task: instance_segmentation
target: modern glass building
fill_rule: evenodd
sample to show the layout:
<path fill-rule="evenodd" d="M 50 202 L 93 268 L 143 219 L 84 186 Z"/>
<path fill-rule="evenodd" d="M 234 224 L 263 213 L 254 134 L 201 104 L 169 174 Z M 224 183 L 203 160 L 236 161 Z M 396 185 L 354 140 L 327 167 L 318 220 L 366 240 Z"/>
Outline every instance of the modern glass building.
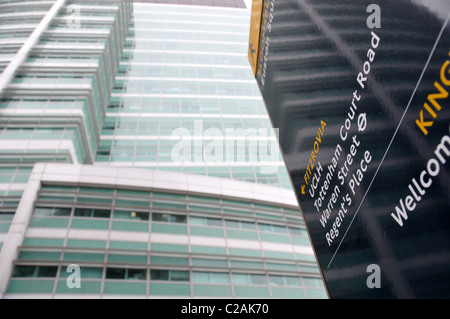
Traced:
<path fill-rule="evenodd" d="M 0 2 L 0 201 L 0 296 L 4 298 L 110 298 L 114 297 L 173 298 L 209 297 L 228 298 L 326 298 L 327 294 L 278 147 L 277 141 L 247 60 L 247 46 L 250 14 L 241 1 L 234 1 L 235 7 L 186 5 L 140 3 L 121 0 L 89 1 L 4 1 Z M 73 274 L 70 265 L 80 267 L 81 286 L 72 286 Z"/>

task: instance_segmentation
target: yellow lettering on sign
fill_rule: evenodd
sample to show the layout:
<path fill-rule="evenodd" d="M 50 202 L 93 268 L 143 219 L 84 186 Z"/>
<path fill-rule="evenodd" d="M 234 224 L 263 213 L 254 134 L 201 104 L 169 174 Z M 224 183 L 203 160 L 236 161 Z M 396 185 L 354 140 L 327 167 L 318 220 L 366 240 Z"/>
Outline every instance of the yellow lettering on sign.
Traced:
<path fill-rule="evenodd" d="M 434 120 L 437 118 L 438 114 L 437 112 L 441 111 L 442 107 L 446 101 L 444 101 L 448 98 L 449 94 L 446 88 L 450 86 L 450 81 L 445 74 L 450 74 L 450 60 L 443 61 L 440 71 L 440 81 L 442 85 L 437 81 L 434 81 L 435 93 L 430 93 L 427 97 L 427 102 L 423 103 L 424 108 L 419 113 L 418 119 L 415 120 L 415 123 L 422 133 L 426 136 L 428 135 L 428 129 L 434 124 Z M 423 112 L 425 108 L 425 110 L 427 113 Z M 433 105 L 434 109 L 431 107 Z M 429 102 L 430 104 L 426 103 Z"/>
<path fill-rule="evenodd" d="M 257 67 L 260 36 L 261 23 L 263 3 L 263 0 L 252 0 L 252 7 L 250 25 L 249 40 L 248 55 L 248 59 L 252 68 L 254 76 L 256 77 L 256 73 Z"/>

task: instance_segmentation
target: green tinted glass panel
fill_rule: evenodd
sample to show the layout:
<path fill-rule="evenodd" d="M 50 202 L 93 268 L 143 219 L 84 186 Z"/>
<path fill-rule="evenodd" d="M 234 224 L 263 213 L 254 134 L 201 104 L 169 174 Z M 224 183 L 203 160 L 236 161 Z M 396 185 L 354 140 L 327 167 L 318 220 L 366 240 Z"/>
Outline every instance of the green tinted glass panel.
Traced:
<path fill-rule="evenodd" d="M 226 254 L 226 250 L 225 248 L 217 247 L 199 246 L 191 246 L 191 252 L 196 253 L 215 254 L 224 255 Z"/>
<path fill-rule="evenodd" d="M 266 265 L 267 269 L 272 270 L 278 270 L 291 271 L 295 272 L 297 271 L 297 267 L 294 265 L 281 264 L 273 263 L 266 263 Z"/>
<path fill-rule="evenodd" d="M 104 254 L 86 253 L 79 253 L 65 252 L 64 255 L 64 261 L 96 261 L 103 262 L 104 260 L 105 255 Z"/>
<path fill-rule="evenodd" d="M 289 237 L 287 236 L 271 234 L 264 233 L 260 233 L 261 239 L 263 241 L 268 241 L 277 243 L 290 244 Z"/>
<path fill-rule="evenodd" d="M 133 196 L 148 197 L 149 199 L 150 195 L 150 192 L 144 191 L 130 190 L 126 190 L 118 189 L 117 192 L 117 196 L 123 195 L 128 196 Z"/>
<path fill-rule="evenodd" d="M 139 221 L 148 221 L 149 219 L 149 214 L 148 212 L 144 212 L 129 210 L 115 210 L 114 213 L 113 218 L 116 219 L 126 220 Z"/>
<path fill-rule="evenodd" d="M 321 278 L 305 277 L 302 278 L 302 279 L 305 286 L 310 287 L 324 287 L 323 282 Z"/>
<path fill-rule="evenodd" d="M 112 195 L 114 191 L 113 189 L 97 188 L 84 187 L 80 187 L 79 190 L 80 193 L 91 193 L 89 194 L 96 193 L 108 194 Z"/>
<path fill-rule="evenodd" d="M 90 248 L 106 248 L 106 241 L 94 240 L 81 240 L 69 239 L 67 242 L 67 247 L 71 247 Z"/>
<path fill-rule="evenodd" d="M 37 238 L 25 238 L 23 244 L 23 246 L 32 246 L 51 247 L 62 247 L 64 244 L 64 239 L 57 239 Z"/>
<path fill-rule="evenodd" d="M 152 256 L 151 259 L 151 264 L 166 265 L 189 265 L 189 259 L 187 258 L 170 257 L 160 256 Z"/>
<path fill-rule="evenodd" d="M 270 297 L 270 293 L 268 288 L 259 286 L 258 287 L 240 286 L 234 286 L 234 292 L 236 297 L 258 298 L 268 298 Z"/>
<path fill-rule="evenodd" d="M 216 213 L 220 214 L 221 213 L 221 209 L 216 207 L 208 207 L 196 205 L 189 205 L 189 210 L 192 211 L 196 211 L 210 213 Z"/>
<path fill-rule="evenodd" d="M 147 264 L 147 256 L 128 255 L 116 254 L 109 254 L 108 257 L 108 262 L 126 263 L 137 264 Z"/>
<path fill-rule="evenodd" d="M 215 204 L 218 206 L 220 205 L 220 199 L 212 198 L 201 197 L 189 195 L 189 200 L 196 201 L 202 201 Z"/>
<path fill-rule="evenodd" d="M 238 268 L 257 269 L 264 269 L 264 267 L 263 263 L 257 262 L 238 261 L 231 260 L 231 267 L 234 268 Z"/>
<path fill-rule="evenodd" d="M 153 295 L 157 295 L 178 296 L 190 296 L 190 286 L 187 284 L 177 284 L 155 283 L 150 283 L 150 294 Z"/>
<path fill-rule="evenodd" d="M 72 202 L 74 201 L 74 197 L 62 196 L 57 196 L 59 197 L 53 196 L 39 196 L 39 200 L 44 201 L 49 201 L 53 203 L 54 202 Z"/>
<path fill-rule="evenodd" d="M 82 197 L 78 197 L 77 200 L 78 203 L 83 203 L 96 204 L 100 204 L 111 205 L 112 203 L 112 199 L 110 198 L 94 198 Z"/>
<path fill-rule="evenodd" d="M 271 219 L 278 220 L 282 220 L 284 219 L 282 215 L 279 216 L 269 215 L 270 214 L 255 213 L 256 217 L 261 218 Z"/>
<path fill-rule="evenodd" d="M 73 294 L 99 294 L 100 292 L 101 286 L 101 282 L 99 281 L 87 281 L 81 280 L 81 283 L 80 288 L 69 288 L 67 284 L 66 280 L 59 280 L 57 286 L 56 293 Z"/>
<path fill-rule="evenodd" d="M 279 252 L 268 251 L 264 251 L 264 256 L 268 258 L 273 258 L 288 259 L 292 260 L 294 258 L 293 254 L 289 253 Z"/>
<path fill-rule="evenodd" d="M 153 223 L 151 228 L 152 232 L 164 233 L 175 234 L 181 234 L 186 235 L 187 233 L 187 227 L 185 226 L 179 225 L 165 224 L 161 224 Z"/>
<path fill-rule="evenodd" d="M 234 205 L 241 206 L 252 209 L 252 203 L 246 202 L 242 202 L 230 200 L 227 200 L 223 199 L 222 201 L 224 205 Z"/>
<path fill-rule="evenodd" d="M 149 226 L 148 222 L 123 222 L 113 221 L 112 228 L 112 230 L 129 231 L 144 232 L 148 232 L 149 230 Z"/>
<path fill-rule="evenodd" d="M 308 238 L 306 237 L 302 237 L 292 236 L 291 239 L 293 244 L 307 246 L 311 246 L 311 244 Z"/>
<path fill-rule="evenodd" d="M 249 216 L 253 216 L 253 213 L 250 211 L 243 211 L 234 209 L 230 209 L 224 208 L 223 210 L 224 214 L 239 215 Z"/>
<path fill-rule="evenodd" d="M 12 279 L 9 284 L 7 292 L 10 293 L 52 293 L 54 284 L 54 280 L 22 280 Z"/>
<path fill-rule="evenodd" d="M 19 259 L 22 260 L 59 260 L 62 253 L 58 252 L 35 252 L 21 251 L 19 255 Z"/>
<path fill-rule="evenodd" d="M 244 239 L 251 240 L 259 240 L 258 235 L 256 232 L 245 231 L 233 230 L 227 230 L 227 237 L 230 238 Z"/>
<path fill-rule="evenodd" d="M 107 220 L 102 220 L 84 219 L 80 219 L 74 218 L 71 224 L 71 228 L 92 229 L 97 229 L 108 230 L 109 228 L 109 221 Z"/>
<path fill-rule="evenodd" d="M 151 250 L 154 251 L 161 251 L 166 252 L 164 251 L 171 252 L 178 252 L 187 253 L 188 251 L 188 246 L 184 245 L 166 244 L 151 243 Z"/>
<path fill-rule="evenodd" d="M 301 272 L 320 273 L 319 272 L 319 268 L 314 266 L 306 266 L 300 265 L 299 267 Z"/>
<path fill-rule="evenodd" d="M 33 217 L 30 222 L 29 226 L 32 227 L 39 227 L 58 228 L 67 228 L 69 219 L 67 218 L 47 218 Z"/>
<path fill-rule="evenodd" d="M 194 286 L 194 294 L 195 296 L 206 297 L 231 297 L 232 293 L 231 292 L 231 287 L 228 285 L 201 285 L 197 284 L 195 285 Z"/>
<path fill-rule="evenodd" d="M 141 295 L 145 295 L 146 293 L 146 284 L 144 283 L 134 283 L 123 281 L 118 282 L 114 282 L 106 281 L 104 285 L 104 294 L 118 294 Z"/>
<path fill-rule="evenodd" d="M 281 207 L 265 205 L 261 204 L 256 204 L 255 202 L 254 206 L 256 211 L 257 210 L 261 209 L 263 210 L 279 212 L 283 209 Z"/>
<path fill-rule="evenodd" d="M 149 207 L 149 201 L 129 200 L 120 199 L 116 199 L 114 203 L 118 206 L 136 206 L 145 207 Z"/>
<path fill-rule="evenodd" d="M 221 267 L 226 268 L 228 267 L 228 263 L 227 260 L 206 259 L 204 259 L 194 258 L 192 259 L 192 263 L 194 266 L 198 266 L 217 267 Z"/>
<path fill-rule="evenodd" d="M 153 208 L 160 208 L 169 209 L 182 210 L 186 210 L 186 205 L 184 204 L 177 204 L 165 203 L 155 202 L 155 200 L 152 204 Z"/>
<path fill-rule="evenodd" d="M 311 289 L 307 288 L 305 289 L 306 291 L 307 297 L 311 299 L 328 299 L 328 296 L 325 290 L 323 289 Z"/>
<path fill-rule="evenodd" d="M 297 260 L 301 261 L 305 261 L 316 262 L 315 256 L 313 255 L 297 254 L 296 255 Z"/>
<path fill-rule="evenodd" d="M 80 267 L 80 271 L 81 279 L 101 279 L 102 277 L 103 272 L 103 268 L 97 267 Z M 68 266 L 61 266 L 60 278 L 67 278 L 73 274 L 74 270 L 69 268 Z"/>
<path fill-rule="evenodd" d="M 245 249 L 229 248 L 230 255 L 244 256 L 255 257 L 261 257 L 262 255 L 260 250 L 251 250 Z"/>
<path fill-rule="evenodd" d="M 290 288 L 274 287 L 272 286 L 271 288 L 274 299 L 275 298 L 297 299 L 304 299 L 305 295 L 302 288 Z"/>
<path fill-rule="evenodd" d="M 186 199 L 186 195 L 173 194 L 161 193 L 153 192 L 153 197 L 156 198 L 156 197 L 161 198 L 168 198 L 173 199 L 182 200 Z"/>
<path fill-rule="evenodd" d="M 148 244 L 147 243 L 137 242 L 129 242 L 115 241 L 111 241 L 109 247 L 111 249 L 131 250 L 147 250 L 148 246 Z"/>
<path fill-rule="evenodd" d="M 7 233 L 9 229 L 10 225 L 10 223 L 0 223 L 0 233 Z"/>

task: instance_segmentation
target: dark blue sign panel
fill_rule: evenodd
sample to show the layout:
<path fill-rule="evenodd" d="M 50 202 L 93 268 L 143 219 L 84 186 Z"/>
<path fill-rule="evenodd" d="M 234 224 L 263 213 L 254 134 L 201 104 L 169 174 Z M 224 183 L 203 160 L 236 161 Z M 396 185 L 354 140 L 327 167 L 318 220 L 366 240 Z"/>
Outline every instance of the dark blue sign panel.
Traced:
<path fill-rule="evenodd" d="M 337 1 L 265 0 L 261 24 L 261 36 L 256 76 L 274 127 L 279 128 L 280 144 L 330 296 L 335 298 L 450 298 L 450 44 L 449 1 L 406 0 L 384 1 L 343 0 Z"/>

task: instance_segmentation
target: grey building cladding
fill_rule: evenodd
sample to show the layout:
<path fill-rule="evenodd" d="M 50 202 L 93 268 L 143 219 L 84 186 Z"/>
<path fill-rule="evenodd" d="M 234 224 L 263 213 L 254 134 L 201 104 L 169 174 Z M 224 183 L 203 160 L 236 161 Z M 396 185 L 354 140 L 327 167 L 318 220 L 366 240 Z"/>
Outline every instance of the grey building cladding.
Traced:
<path fill-rule="evenodd" d="M 265 70 L 257 77 L 273 125 L 280 128 L 280 143 L 284 158 L 295 188 L 331 297 L 344 298 L 411 298 L 448 297 L 449 227 L 448 209 L 449 205 L 448 146 L 449 113 L 444 106 L 447 101 L 449 34 L 449 5 L 445 2 L 407 1 L 376 1 L 381 13 L 379 25 L 372 23 L 373 1 L 340 1 L 334 4 L 327 1 L 286 1 L 264 1 L 272 16 L 267 55 L 264 50 Z M 380 288 L 370 289 L 367 284 L 368 270 L 370 265 L 379 265 L 381 272 Z"/>

